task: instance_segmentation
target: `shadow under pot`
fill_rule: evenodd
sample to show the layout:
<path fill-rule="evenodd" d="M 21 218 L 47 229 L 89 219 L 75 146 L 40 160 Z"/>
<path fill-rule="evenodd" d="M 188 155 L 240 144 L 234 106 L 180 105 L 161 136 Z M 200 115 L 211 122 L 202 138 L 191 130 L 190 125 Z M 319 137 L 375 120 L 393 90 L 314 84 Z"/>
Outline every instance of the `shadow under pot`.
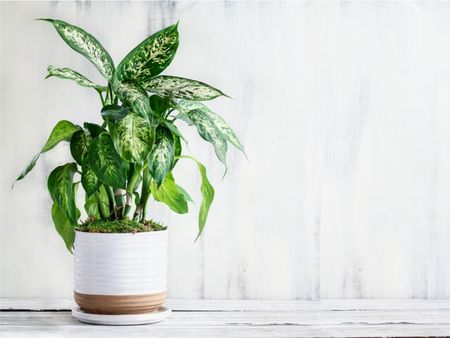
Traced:
<path fill-rule="evenodd" d="M 167 252 L 168 230 L 161 231 L 132 233 L 100 233 L 76 232 L 74 256 L 74 299 L 82 311 L 94 314 L 138 314 L 154 312 L 165 303 L 167 291 Z"/>

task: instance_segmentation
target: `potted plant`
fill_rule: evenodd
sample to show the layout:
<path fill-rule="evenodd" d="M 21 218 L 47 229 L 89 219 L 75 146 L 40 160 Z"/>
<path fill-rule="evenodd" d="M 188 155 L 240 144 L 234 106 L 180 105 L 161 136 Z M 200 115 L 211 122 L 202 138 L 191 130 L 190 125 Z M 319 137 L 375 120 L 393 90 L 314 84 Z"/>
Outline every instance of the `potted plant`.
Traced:
<path fill-rule="evenodd" d="M 226 95 L 219 90 L 200 81 L 160 74 L 168 67 L 175 55 L 179 42 L 178 23 L 163 29 L 147 38 L 136 47 L 115 67 L 111 57 L 98 40 L 81 28 L 59 20 L 41 19 L 50 23 L 70 47 L 87 58 L 106 80 L 104 84 L 96 84 L 72 69 L 49 66 L 47 78 L 52 77 L 73 80 L 79 85 L 97 91 L 101 104 L 100 112 L 102 123 L 87 122 L 80 126 L 66 120 L 59 121 L 54 127 L 46 143 L 16 179 L 21 180 L 31 171 L 40 156 L 52 149 L 61 142 L 69 142 L 73 161 L 54 168 L 48 178 L 48 187 L 53 203 L 51 214 L 56 229 L 70 252 L 74 249 L 74 293 L 76 302 L 84 314 L 105 315 L 118 315 L 146 314 L 154 312 L 164 304 L 166 296 L 167 252 L 167 229 L 157 222 L 147 218 L 146 207 L 150 197 L 165 204 L 173 211 L 182 214 L 188 212 L 189 194 L 175 182 L 173 170 L 179 160 L 193 160 L 200 173 L 202 198 L 198 219 L 198 237 L 202 233 L 214 195 L 214 190 L 207 177 L 205 166 L 194 158 L 182 154 L 182 143 L 185 139 L 176 125 L 179 120 L 195 127 L 202 138 L 211 143 L 219 160 L 225 165 L 228 142 L 243 152 L 243 147 L 233 131 L 221 117 L 199 102 Z M 82 206 L 76 205 L 80 198 L 80 188 L 85 191 Z M 81 222 L 80 207 L 84 208 L 87 218 Z"/>

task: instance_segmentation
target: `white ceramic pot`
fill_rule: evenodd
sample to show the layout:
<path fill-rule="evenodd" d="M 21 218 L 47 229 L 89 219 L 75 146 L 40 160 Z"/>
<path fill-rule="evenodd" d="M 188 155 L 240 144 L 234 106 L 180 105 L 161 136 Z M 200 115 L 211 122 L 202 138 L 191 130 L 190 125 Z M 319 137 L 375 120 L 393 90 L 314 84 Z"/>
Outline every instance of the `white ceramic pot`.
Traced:
<path fill-rule="evenodd" d="M 167 283 L 167 253 L 168 231 L 163 231 L 132 233 L 98 233 L 76 232 L 74 256 L 74 292 L 75 300 L 82 310 L 89 313 L 104 314 L 129 314 L 146 313 L 154 311 L 164 304 L 166 299 Z"/>

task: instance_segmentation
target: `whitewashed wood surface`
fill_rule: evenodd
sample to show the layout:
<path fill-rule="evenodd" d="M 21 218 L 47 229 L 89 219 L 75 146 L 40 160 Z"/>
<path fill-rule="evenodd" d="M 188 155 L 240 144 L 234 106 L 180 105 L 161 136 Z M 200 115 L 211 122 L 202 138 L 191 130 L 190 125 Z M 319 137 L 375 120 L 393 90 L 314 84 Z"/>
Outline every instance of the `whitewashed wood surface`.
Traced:
<path fill-rule="evenodd" d="M 99 109 L 96 93 L 59 79 L 43 80 L 47 65 L 69 66 L 96 81 L 102 81 L 93 66 L 67 47 L 49 24 L 32 20 L 41 17 L 55 17 L 80 25 L 99 38 L 117 62 L 145 36 L 180 19 L 180 51 L 166 73 L 199 79 L 221 88 L 234 99 L 219 99 L 210 105 L 233 126 L 247 148 L 249 161 L 232 148 L 229 153 L 229 172 L 225 179 L 210 146 L 204 143 L 194 131 L 184 128 L 192 153 L 206 163 L 217 194 L 203 239 L 194 244 L 199 193 L 197 171 L 190 163 L 182 164 L 176 172 L 177 181 L 191 193 L 197 202 L 190 215 L 174 215 L 163 206 L 150 205 L 151 216 L 170 225 L 169 295 L 182 298 L 306 299 L 351 298 L 450 298 L 450 2 L 441 2 L 141 2 L 1 2 L 1 172 L 0 217 L 1 296 L 70 296 L 72 291 L 72 259 L 53 228 L 45 179 L 52 168 L 69 160 L 68 147 L 61 146 L 42 157 L 35 170 L 11 192 L 10 186 L 17 174 L 42 145 L 54 123 L 61 119 L 99 121 Z"/>
<path fill-rule="evenodd" d="M 71 299 L 44 298 L 30 299 L 5 298 L 0 300 L 0 337 L 16 338 L 23 337 L 120 337 L 142 337 L 146 336 L 159 337 L 342 337 L 352 337 L 397 336 L 401 337 L 422 336 L 450 336 L 450 300 L 341 300 L 307 301 L 191 300 L 169 300 L 167 305 L 174 311 L 168 319 L 158 324 L 129 327 L 109 327 L 83 324 L 72 318 L 68 310 L 74 305 Z"/>

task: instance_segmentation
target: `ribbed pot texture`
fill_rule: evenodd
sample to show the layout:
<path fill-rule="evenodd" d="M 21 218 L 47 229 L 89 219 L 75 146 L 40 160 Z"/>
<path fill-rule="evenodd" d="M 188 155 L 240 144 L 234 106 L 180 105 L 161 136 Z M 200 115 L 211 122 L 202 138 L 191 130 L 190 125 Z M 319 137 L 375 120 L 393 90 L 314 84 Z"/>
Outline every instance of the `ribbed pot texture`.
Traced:
<path fill-rule="evenodd" d="M 74 294 L 75 300 L 82 310 L 86 312 L 100 314 L 134 314 L 151 312 L 163 305 L 166 299 L 167 283 L 167 250 L 168 230 L 151 232 L 106 234 L 107 233 L 76 232 L 74 256 Z"/>

